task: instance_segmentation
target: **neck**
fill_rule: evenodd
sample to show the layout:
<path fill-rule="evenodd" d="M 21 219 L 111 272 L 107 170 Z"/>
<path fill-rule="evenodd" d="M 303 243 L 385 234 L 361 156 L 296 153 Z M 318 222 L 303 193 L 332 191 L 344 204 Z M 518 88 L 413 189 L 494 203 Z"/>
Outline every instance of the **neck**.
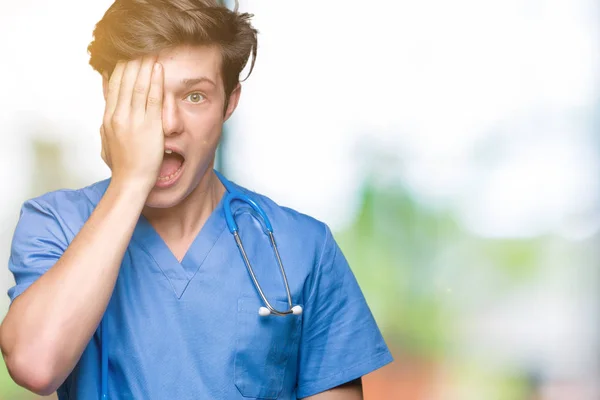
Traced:
<path fill-rule="evenodd" d="M 172 239 L 183 239 L 191 237 L 195 237 L 218 204 L 225 192 L 225 188 L 216 175 L 211 164 L 197 186 L 185 199 L 175 206 L 165 209 L 151 208 L 145 207 L 142 213 L 144 216 L 162 236 Z"/>

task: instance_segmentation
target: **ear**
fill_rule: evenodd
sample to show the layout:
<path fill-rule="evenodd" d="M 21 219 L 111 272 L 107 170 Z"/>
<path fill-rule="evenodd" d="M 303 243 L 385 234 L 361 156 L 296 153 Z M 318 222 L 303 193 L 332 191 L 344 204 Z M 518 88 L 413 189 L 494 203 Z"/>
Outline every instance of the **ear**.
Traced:
<path fill-rule="evenodd" d="M 106 101 L 108 92 L 109 84 L 109 80 L 108 75 L 105 71 L 102 75 L 102 84 L 104 100 Z"/>
<path fill-rule="evenodd" d="M 232 115 L 236 108 L 238 104 L 241 93 L 241 85 L 239 82 L 237 85 L 231 93 L 229 97 L 228 105 L 226 111 L 225 109 L 224 121 L 227 121 L 231 115 Z"/>

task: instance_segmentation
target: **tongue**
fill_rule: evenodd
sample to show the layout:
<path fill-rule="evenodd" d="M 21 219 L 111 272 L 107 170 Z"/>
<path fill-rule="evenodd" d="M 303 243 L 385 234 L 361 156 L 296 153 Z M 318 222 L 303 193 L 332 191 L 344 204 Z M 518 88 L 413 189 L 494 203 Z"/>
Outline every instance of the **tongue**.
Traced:
<path fill-rule="evenodd" d="M 162 177 L 166 177 L 174 173 L 179 169 L 183 162 L 182 157 L 174 153 L 170 154 L 164 154 L 163 160 L 160 171 L 159 176 Z"/>

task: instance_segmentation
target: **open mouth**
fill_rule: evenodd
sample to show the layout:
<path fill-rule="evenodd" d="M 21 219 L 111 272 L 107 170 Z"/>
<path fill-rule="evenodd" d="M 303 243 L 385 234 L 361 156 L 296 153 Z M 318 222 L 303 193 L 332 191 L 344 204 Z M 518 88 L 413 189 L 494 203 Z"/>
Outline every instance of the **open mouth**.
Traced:
<path fill-rule="evenodd" d="M 165 150 L 161 167 L 158 178 L 158 182 L 165 183 L 169 182 L 175 179 L 179 174 L 185 161 L 184 157 L 180 154 L 171 150 Z"/>

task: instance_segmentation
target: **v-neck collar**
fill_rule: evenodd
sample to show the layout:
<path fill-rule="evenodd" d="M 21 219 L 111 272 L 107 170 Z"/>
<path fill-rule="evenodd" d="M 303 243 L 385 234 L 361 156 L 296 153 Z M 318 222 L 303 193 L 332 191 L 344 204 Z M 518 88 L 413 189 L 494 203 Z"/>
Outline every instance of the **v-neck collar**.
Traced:
<path fill-rule="evenodd" d="M 154 260 L 159 268 L 170 283 L 177 298 L 181 298 L 187 287 L 202 265 L 220 237 L 225 230 L 226 225 L 223 206 L 225 197 L 233 184 L 225 179 L 222 175 L 216 174 L 226 189 L 218 204 L 204 224 L 185 254 L 180 263 L 158 233 L 146 218 L 141 214 L 131 239 L 139 244 Z"/>

